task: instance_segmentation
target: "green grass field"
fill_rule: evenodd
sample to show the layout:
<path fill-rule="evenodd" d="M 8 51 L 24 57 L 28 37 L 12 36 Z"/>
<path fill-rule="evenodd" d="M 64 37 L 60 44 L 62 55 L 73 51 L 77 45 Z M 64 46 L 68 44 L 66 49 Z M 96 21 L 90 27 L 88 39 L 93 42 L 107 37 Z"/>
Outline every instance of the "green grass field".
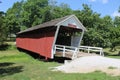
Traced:
<path fill-rule="evenodd" d="M 70 74 L 59 72 L 55 72 L 51 71 L 51 69 L 49 68 L 57 66 L 63 64 L 61 63 L 55 62 L 54 60 L 49 62 L 46 62 L 41 59 L 35 59 L 27 54 L 23 52 L 19 52 L 17 49 L 13 48 L 11 50 L 11 48 L 9 49 L 4 51 L 0 51 L 0 80 L 120 80 L 120 76 L 111 76 L 104 73 L 98 71 L 91 73 L 84 74 L 76 73 L 72 74 L 74 73 L 68 73 Z"/>
<path fill-rule="evenodd" d="M 120 56 L 120 46 L 117 46 L 115 51 L 110 51 L 110 48 L 106 48 L 104 49 L 104 53 L 108 55 L 118 55 L 119 54 Z"/>

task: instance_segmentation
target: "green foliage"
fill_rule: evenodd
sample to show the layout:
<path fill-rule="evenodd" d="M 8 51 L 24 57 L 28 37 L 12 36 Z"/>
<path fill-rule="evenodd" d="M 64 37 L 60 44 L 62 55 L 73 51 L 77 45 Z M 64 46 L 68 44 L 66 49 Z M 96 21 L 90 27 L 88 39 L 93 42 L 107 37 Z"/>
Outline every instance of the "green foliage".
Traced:
<path fill-rule="evenodd" d="M 36 1 L 32 0 L 28 0 L 23 4 L 22 8 L 23 6 L 23 12 L 20 14 L 23 16 L 22 21 L 22 25 L 28 28 L 32 26 L 38 25 L 38 24 L 42 23 L 42 21 L 44 14 L 46 10 L 46 8 L 48 5 L 48 1 L 46 0 L 34 0 Z"/>
<path fill-rule="evenodd" d="M 111 56 L 109 55 L 113 56 L 112 55 L 115 57 L 119 56 L 118 57 L 120 58 L 119 54 L 120 56 L 120 46 L 116 46 L 115 49 L 117 50 L 111 50 L 111 46 L 110 48 L 104 48 L 103 50 L 105 55 Z"/>
<path fill-rule="evenodd" d="M 116 67 L 111 66 L 109 67 L 107 68 L 109 69 L 116 69 Z"/>
<path fill-rule="evenodd" d="M 89 30 L 85 33 L 84 40 L 84 45 L 95 46 L 100 46 L 104 45 L 104 42 L 103 44 L 104 40 L 100 33 L 96 31 L 98 30 L 91 28 L 89 28 Z"/>
<path fill-rule="evenodd" d="M 25 0 L 27 1 L 23 1 L 14 3 L 13 7 L 8 9 L 7 13 L 6 14 L 6 25 L 9 29 L 9 34 L 15 33 L 14 34 L 22 30 L 24 30 L 28 28 L 42 23 L 45 22 L 49 21 L 53 19 L 65 16 L 71 14 L 72 11 L 67 4 L 62 3 L 59 8 L 59 6 L 56 6 L 56 4 L 53 0 L 50 5 L 48 2 L 50 1 L 46 0 Z"/>
<path fill-rule="evenodd" d="M 20 31 L 21 21 L 21 14 L 22 6 L 23 2 L 22 1 L 20 2 L 16 2 L 11 9 L 10 7 L 6 13 L 5 19 L 6 25 L 7 28 L 8 26 L 9 34 L 9 35 L 14 34 Z"/>
<path fill-rule="evenodd" d="M 114 23 L 116 27 L 120 27 L 120 17 L 116 16 L 114 20 Z"/>
<path fill-rule="evenodd" d="M 0 46 L 3 45 L 4 41 L 5 39 L 6 41 L 6 35 L 7 37 L 6 32 L 7 34 L 7 28 L 5 26 L 5 22 L 4 17 L 5 19 L 5 13 L 0 11 Z"/>
<path fill-rule="evenodd" d="M 112 27 L 114 28 L 110 28 L 111 35 L 110 33 L 111 40 L 110 38 L 111 42 L 111 51 L 115 51 L 117 49 L 115 47 L 120 45 L 120 27 Z"/>
<path fill-rule="evenodd" d="M 53 18 L 52 12 L 50 11 L 50 7 L 46 7 L 43 18 L 42 22 L 44 23 L 45 22 L 52 20 Z"/>

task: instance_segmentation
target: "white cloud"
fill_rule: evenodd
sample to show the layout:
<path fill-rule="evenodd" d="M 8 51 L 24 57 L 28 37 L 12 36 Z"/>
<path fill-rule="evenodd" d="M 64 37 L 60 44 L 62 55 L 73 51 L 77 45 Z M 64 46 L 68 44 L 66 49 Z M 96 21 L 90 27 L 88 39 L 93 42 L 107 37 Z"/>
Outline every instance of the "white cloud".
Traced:
<path fill-rule="evenodd" d="M 104 4 L 108 3 L 108 0 L 102 0 L 103 5 Z"/>
<path fill-rule="evenodd" d="M 95 2 L 97 0 L 88 0 L 91 2 Z"/>
<path fill-rule="evenodd" d="M 109 0 L 88 0 L 91 2 L 96 2 L 96 1 L 100 2 L 104 4 L 108 3 Z"/>
<path fill-rule="evenodd" d="M 120 17 L 120 13 L 118 11 L 114 11 L 112 15 L 113 17 L 118 16 Z"/>

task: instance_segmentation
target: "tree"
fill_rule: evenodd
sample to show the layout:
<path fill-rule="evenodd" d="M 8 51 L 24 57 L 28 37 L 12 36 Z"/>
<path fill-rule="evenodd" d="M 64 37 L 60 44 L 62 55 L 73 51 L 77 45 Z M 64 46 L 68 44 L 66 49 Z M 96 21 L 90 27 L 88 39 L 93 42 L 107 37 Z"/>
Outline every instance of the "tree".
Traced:
<path fill-rule="evenodd" d="M 43 16 L 42 23 L 49 21 L 53 19 L 52 11 L 51 11 L 49 6 L 45 8 L 45 11 Z"/>
<path fill-rule="evenodd" d="M 71 8 L 70 8 L 68 4 L 61 3 L 58 7 L 56 4 L 57 3 L 56 0 L 49 0 L 49 4 L 44 10 L 46 11 L 44 13 L 42 22 L 46 22 L 51 20 L 54 19 L 66 16 L 67 15 L 69 15 L 73 13 Z"/>
<path fill-rule="evenodd" d="M 93 24 L 93 15 L 92 17 L 93 12 L 90 7 L 86 4 L 81 5 L 83 6 L 83 10 L 81 10 L 81 12 L 79 16 L 82 16 L 80 17 L 79 18 L 81 22 L 82 20 L 83 25 L 87 27 L 85 28 L 92 28 L 93 26 L 92 22 Z"/>
<path fill-rule="evenodd" d="M 116 48 L 115 47 L 119 45 L 120 45 L 120 27 L 112 27 L 114 28 L 110 28 L 110 33 L 111 31 L 110 37 L 111 45 L 110 48 L 111 46 L 111 51 L 116 51 Z"/>
<path fill-rule="evenodd" d="M 13 7 L 8 9 L 6 13 L 5 19 L 6 27 L 8 27 L 9 31 L 9 35 L 14 34 L 15 34 L 20 31 L 21 23 L 21 17 L 22 7 L 23 1 L 19 2 L 14 3 Z"/>
<path fill-rule="evenodd" d="M 74 11 L 74 12 L 78 18 L 83 24 L 87 29 L 87 31 L 84 36 L 83 39 L 83 45 L 92 46 L 98 46 L 102 47 L 104 44 L 104 39 L 102 35 L 100 34 L 99 29 L 100 31 L 99 27 L 101 26 L 100 22 L 101 22 L 100 14 L 97 13 L 92 11 L 90 7 L 86 4 L 83 4 L 83 10 L 78 10 Z"/>
<path fill-rule="evenodd" d="M 1 11 L 0 12 L 0 44 L 1 46 L 6 38 L 7 28 L 5 27 L 4 16 L 5 18 L 5 13 Z"/>
<path fill-rule="evenodd" d="M 102 18 L 101 19 L 99 23 L 99 25 L 97 29 L 98 29 L 99 35 L 100 33 L 104 40 L 102 43 L 104 44 L 100 47 L 110 47 L 111 43 L 110 40 L 110 36 L 111 32 L 110 34 L 110 28 L 114 27 L 114 25 L 111 17 L 110 16 L 106 16 Z"/>
<path fill-rule="evenodd" d="M 5 17 L 6 25 L 9 29 L 9 34 L 15 34 L 20 31 L 33 26 L 36 25 L 37 25 L 43 22 L 43 17 L 45 12 L 47 8 L 46 8 L 48 5 L 48 0 L 38 0 L 32 1 L 34 0 L 29 0 L 23 1 L 23 0 L 20 2 L 13 3 L 15 4 L 11 7 L 13 8 L 9 8 L 7 12 Z"/>
<path fill-rule="evenodd" d="M 23 1 L 14 3 L 13 7 L 8 9 L 7 14 L 6 12 L 5 22 L 6 20 L 6 25 L 9 29 L 9 34 L 16 34 L 18 32 L 30 27 L 40 24 L 44 22 L 49 21 L 53 19 L 65 16 L 69 14 L 73 14 L 71 13 L 72 11 L 68 6 L 67 4 L 61 4 L 61 6 L 56 6 L 56 2 L 54 2 L 52 0 L 52 4 L 54 3 L 54 5 L 51 5 L 49 2 L 48 4 L 48 0 L 34 0 L 36 1 L 30 0 L 25 0 L 27 1 Z"/>
<path fill-rule="evenodd" d="M 111 45 L 110 48 L 111 46 L 111 51 L 115 51 L 116 50 L 116 46 L 119 46 L 120 44 L 120 17 L 118 16 L 117 15 L 114 19 L 113 24 L 114 22 L 114 27 L 110 28 L 110 37 Z M 120 8 L 119 6 L 118 12 L 120 12 Z"/>
<path fill-rule="evenodd" d="M 87 4 L 83 4 L 83 9 L 81 10 L 75 10 L 74 13 L 87 29 L 87 31 L 84 36 L 83 39 L 83 43 L 82 43 L 83 45 L 92 46 L 106 47 L 110 47 L 111 44 L 110 39 L 110 32 L 109 28 L 114 27 L 114 24 L 112 18 L 110 16 L 106 16 L 102 18 L 101 18 L 99 13 L 95 12 L 93 12 L 93 11 Z"/>
<path fill-rule="evenodd" d="M 120 27 L 120 17 L 118 16 L 116 16 L 114 20 L 114 23 L 115 27 Z"/>
<path fill-rule="evenodd" d="M 22 19 L 22 27 L 24 27 L 28 28 L 42 23 L 43 21 L 42 22 L 44 14 L 46 10 L 46 8 L 48 5 L 48 0 L 27 0 L 23 5 L 23 11 L 21 15 L 23 16 Z"/>

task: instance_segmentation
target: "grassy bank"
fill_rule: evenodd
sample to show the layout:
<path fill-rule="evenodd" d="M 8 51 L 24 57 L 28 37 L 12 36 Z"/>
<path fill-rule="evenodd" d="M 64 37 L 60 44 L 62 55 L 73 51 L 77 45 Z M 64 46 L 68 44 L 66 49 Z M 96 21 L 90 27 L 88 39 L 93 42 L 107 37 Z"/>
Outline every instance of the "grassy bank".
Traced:
<path fill-rule="evenodd" d="M 117 46 L 115 51 L 111 51 L 111 49 L 109 48 L 104 48 L 104 53 L 107 55 L 111 55 L 115 56 L 116 55 L 120 55 L 120 46 Z"/>
<path fill-rule="evenodd" d="M 27 54 L 23 52 L 20 52 L 14 48 L 13 49 L 9 49 L 4 51 L 0 51 L 0 80 L 120 80 L 120 76 L 116 76 L 116 78 L 114 75 L 114 77 L 98 71 L 91 73 L 84 74 L 76 73 L 77 74 L 70 73 L 68 74 L 60 72 L 55 72 L 51 71 L 51 69 L 49 68 L 56 66 L 63 64 L 64 63 L 59 63 L 53 60 L 54 61 L 46 62 L 41 59 L 35 59 Z"/>

